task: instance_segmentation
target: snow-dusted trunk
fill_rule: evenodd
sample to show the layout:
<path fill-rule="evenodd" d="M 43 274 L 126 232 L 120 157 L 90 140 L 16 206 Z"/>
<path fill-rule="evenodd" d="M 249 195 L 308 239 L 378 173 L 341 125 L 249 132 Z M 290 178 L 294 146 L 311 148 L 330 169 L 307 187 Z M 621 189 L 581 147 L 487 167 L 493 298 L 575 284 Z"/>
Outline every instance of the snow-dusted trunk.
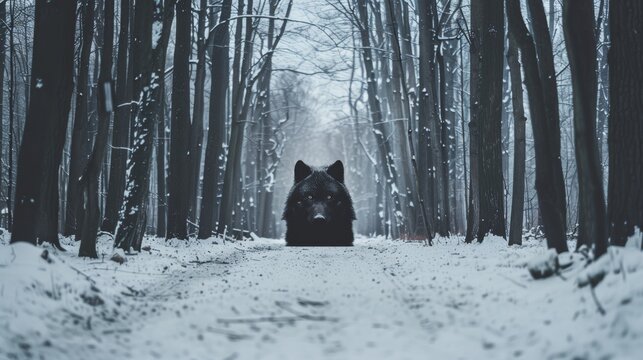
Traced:
<path fill-rule="evenodd" d="M 75 233 L 76 229 L 77 208 L 80 191 L 79 181 L 86 164 L 91 144 L 88 129 L 89 115 L 88 111 L 89 91 L 89 64 L 92 47 L 94 28 L 94 14 L 95 0 L 83 0 L 82 4 L 81 19 L 82 28 L 80 57 L 78 67 L 78 76 L 76 86 L 75 112 L 70 152 L 70 159 L 65 216 L 65 223 L 62 235 L 69 236 Z"/>
<path fill-rule="evenodd" d="M 400 195 L 397 187 L 398 175 L 393 160 L 391 145 L 386 134 L 386 130 L 382 121 L 383 120 L 379 98 L 377 94 L 377 82 L 374 69 L 369 33 L 368 9 L 365 0 L 358 0 L 357 5 L 360 36 L 362 47 L 362 57 L 367 78 L 367 87 L 368 99 L 373 127 L 373 131 L 377 142 L 379 159 L 384 169 L 388 189 L 393 203 L 394 219 L 394 225 L 397 229 L 396 234 L 403 233 L 405 220 L 401 210 Z"/>
<path fill-rule="evenodd" d="M 35 3 L 35 24 L 32 68 L 31 72 L 30 101 L 18 161 L 16 185 L 16 197 L 11 242 L 24 241 L 34 244 L 44 241 L 50 242 L 60 248 L 58 237 L 58 174 L 66 133 L 73 82 L 74 37 L 76 18 L 76 1 L 50 2 L 40 0 Z"/>
<path fill-rule="evenodd" d="M 567 251 L 565 213 L 565 208 L 561 208 L 561 202 L 565 203 L 560 157 L 560 145 L 559 128 L 553 129 L 549 126 L 548 115 L 545 108 L 544 86 L 540 76 L 534 42 L 524 22 L 518 0 L 506 0 L 507 16 L 510 36 L 514 38 L 520 50 L 525 74 L 525 81 L 529 98 L 529 104 L 535 147 L 536 169 L 536 187 L 539 207 L 549 248 L 554 248 L 559 252 Z"/>
<path fill-rule="evenodd" d="M 163 21 L 163 6 L 160 1 L 144 1 L 137 4 L 135 8 L 135 20 L 133 30 L 135 40 L 133 44 L 133 70 L 135 74 L 135 88 L 142 89 L 138 98 L 139 106 L 135 119 L 133 137 L 133 147 L 127 163 L 127 177 L 124 200 L 120 213 L 120 218 L 115 238 L 114 246 L 127 251 L 140 249 L 146 225 L 146 206 L 149 187 L 150 164 L 153 145 L 154 131 L 158 115 L 157 110 L 158 92 L 160 91 L 159 78 L 163 75 L 157 71 L 160 58 L 166 55 L 159 43 Z"/>
<path fill-rule="evenodd" d="M 113 233 L 116 227 L 118 218 L 118 210 L 122 202 L 125 182 L 125 166 L 128 155 L 129 141 L 129 131 L 130 105 L 128 104 L 131 100 L 128 94 L 128 61 L 127 57 L 128 51 L 130 12 L 130 0 L 120 0 L 120 20 L 119 39 L 116 69 L 116 87 L 114 121 L 112 133 L 111 155 L 109 177 L 105 208 L 101 229 L 108 232 Z"/>
<path fill-rule="evenodd" d="M 252 61 L 254 29 L 252 18 L 248 17 L 245 22 L 245 30 L 243 41 L 235 41 L 236 52 L 243 46 L 243 51 L 235 54 L 235 60 L 239 65 L 233 73 L 233 80 L 236 84 L 233 88 L 233 97 L 232 116 L 230 128 L 230 137 L 223 181 L 223 186 L 221 206 L 217 231 L 221 234 L 225 232 L 232 232 L 234 228 L 234 221 L 239 220 L 241 215 L 235 205 L 240 198 L 241 194 L 241 157 L 243 146 L 243 136 L 251 99 L 251 86 L 248 82 L 249 72 Z M 253 0 L 249 0 L 247 7 L 247 15 L 253 15 Z M 240 32 L 236 36 L 241 37 Z M 240 60 L 236 60 L 239 55 Z"/>
<path fill-rule="evenodd" d="M 403 204 L 407 211 L 406 221 L 407 225 L 407 237 L 415 237 L 416 227 L 416 213 L 413 199 L 416 191 L 415 186 L 409 144 L 406 134 L 406 125 L 410 120 L 410 107 L 405 105 L 408 100 L 408 89 L 405 89 L 402 84 L 402 79 L 405 75 L 403 71 L 406 65 L 405 63 L 400 64 L 401 54 L 401 44 L 399 40 L 399 29 L 400 5 L 398 0 L 386 0 L 386 12 L 387 38 L 392 51 L 391 54 L 383 54 L 386 58 L 390 56 L 392 58 L 391 65 L 391 84 L 392 96 L 389 100 L 392 106 L 394 134 L 397 139 L 397 150 L 396 152 L 399 157 L 400 175 L 400 185 L 403 189 L 405 194 Z"/>
<path fill-rule="evenodd" d="M 214 229 L 217 206 L 216 202 L 218 183 L 221 178 L 221 170 L 224 165 L 225 157 L 224 144 L 225 140 L 226 106 L 226 97 L 229 85 L 229 59 L 228 55 L 229 27 L 228 22 L 231 12 L 231 0 L 223 0 L 218 26 L 210 29 L 213 39 L 211 75 L 211 86 L 209 104 L 209 121 L 207 141 L 205 156 L 204 175 L 198 237 L 202 239 L 210 237 Z"/>
<path fill-rule="evenodd" d="M 76 237 L 82 241 L 79 250 L 79 256 L 85 256 L 97 259 L 96 246 L 96 239 L 100 221 L 99 190 L 99 179 L 102 168 L 102 163 L 106 150 L 109 132 L 110 115 L 113 106 L 111 82 L 112 55 L 113 50 L 114 16 L 114 0 L 105 0 L 105 23 L 103 31 L 103 50 L 101 55 L 100 70 L 98 81 L 98 127 L 93 150 L 79 182 L 81 195 L 78 205 L 82 206 L 78 212 L 78 223 L 79 227 L 76 232 Z"/>
<path fill-rule="evenodd" d="M 643 231 L 643 169 L 643 108 L 641 97 L 643 90 L 643 64 L 640 60 L 643 56 L 643 3 L 639 1 L 611 0 L 609 6 L 609 15 L 611 43 L 609 63 L 610 85 L 610 105 L 608 146 L 609 154 L 608 212 L 611 243 L 615 245 L 624 245 L 628 237 L 632 235 L 637 227 Z"/>
<path fill-rule="evenodd" d="M 174 52 L 172 94 L 172 107 L 170 153 L 168 180 L 167 232 L 165 237 L 172 238 L 187 239 L 188 200 L 191 194 L 189 174 L 190 132 L 190 78 L 189 63 L 191 52 L 191 0 L 178 0 L 176 4 L 176 38 Z"/>

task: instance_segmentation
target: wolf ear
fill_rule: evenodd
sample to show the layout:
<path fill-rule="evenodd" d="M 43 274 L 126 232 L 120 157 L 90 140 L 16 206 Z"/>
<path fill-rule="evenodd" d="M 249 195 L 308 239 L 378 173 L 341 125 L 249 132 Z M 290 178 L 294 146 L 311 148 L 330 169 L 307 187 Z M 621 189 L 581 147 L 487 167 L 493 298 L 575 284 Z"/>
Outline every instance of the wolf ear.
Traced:
<path fill-rule="evenodd" d="M 339 160 L 327 167 L 326 171 L 330 176 L 341 183 L 344 183 L 344 170 L 343 163 Z"/>
<path fill-rule="evenodd" d="M 308 176 L 312 173 L 312 169 L 302 161 L 298 160 L 295 166 L 294 175 L 296 184 Z"/>

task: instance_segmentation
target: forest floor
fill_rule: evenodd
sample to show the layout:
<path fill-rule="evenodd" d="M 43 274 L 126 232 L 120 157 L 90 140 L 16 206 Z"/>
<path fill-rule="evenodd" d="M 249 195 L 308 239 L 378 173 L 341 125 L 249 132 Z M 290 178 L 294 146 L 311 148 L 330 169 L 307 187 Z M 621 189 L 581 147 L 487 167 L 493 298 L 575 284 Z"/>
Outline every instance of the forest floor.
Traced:
<path fill-rule="evenodd" d="M 358 239 L 353 248 L 288 248 L 282 241 L 262 239 L 224 244 L 220 239 L 182 241 L 145 238 L 144 245 L 150 248 L 121 265 L 108 260 L 111 253 L 111 240 L 103 236 L 98 247 L 103 259 L 91 260 L 77 258 L 77 243 L 64 238 L 65 253 L 24 244 L 8 245 L 7 233 L 0 241 L 0 359 L 380 359 L 572 359 L 639 359 L 643 346 L 643 256 L 639 250 L 618 259 L 622 274 L 609 274 L 595 289 L 595 300 L 589 287 L 579 288 L 575 281 L 583 266 L 572 266 L 557 276 L 542 280 L 532 280 L 526 268 L 527 260 L 546 251 L 543 240 L 529 240 L 522 246 L 509 248 L 503 239 L 490 237 L 483 244 L 465 245 L 460 238 L 438 239 L 433 247 L 381 239 Z"/>

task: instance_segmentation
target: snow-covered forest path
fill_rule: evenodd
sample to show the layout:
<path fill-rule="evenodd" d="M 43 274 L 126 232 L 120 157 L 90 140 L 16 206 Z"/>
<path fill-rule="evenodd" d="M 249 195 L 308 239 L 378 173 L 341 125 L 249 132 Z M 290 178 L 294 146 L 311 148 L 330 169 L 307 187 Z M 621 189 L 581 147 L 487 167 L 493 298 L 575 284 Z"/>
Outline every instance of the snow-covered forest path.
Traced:
<path fill-rule="evenodd" d="M 607 311 L 610 316 L 600 316 L 588 288 L 578 289 L 571 280 L 558 277 L 540 281 L 531 280 L 524 266 L 527 259 L 546 248 L 540 241 L 531 240 L 521 247 L 508 248 L 502 239 L 489 238 L 484 244 L 466 245 L 456 239 L 442 240 L 433 247 L 378 239 L 358 240 L 353 248 L 288 248 L 281 241 L 265 240 L 218 244 L 213 241 L 166 242 L 161 239 L 149 239 L 150 249 L 120 265 L 107 261 L 86 261 L 67 254 L 57 254 L 63 261 L 93 279 L 100 289 L 121 289 L 113 315 L 106 316 L 107 311 L 85 314 L 76 306 L 65 305 L 69 314 L 36 315 L 42 323 L 35 332 L 13 322 L 23 322 L 26 316 L 4 316 L 10 324 L 0 327 L 0 332 L 7 330 L 8 354 L 24 354 L 25 346 L 31 355 L 47 354 L 47 358 L 96 359 L 130 358 L 205 359 L 353 359 L 413 359 L 430 357 L 439 359 L 504 358 L 597 358 L 607 355 L 635 353 L 642 326 L 635 324 L 641 313 L 629 307 Z M 596 294 L 610 307 L 609 288 L 602 292 L 600 286 Z M 1 302 L 9 301 L 6 290 Z M 597 341 L 607 336 L 614 337 L 608 341 Z M 106 299 L 110 292 L 99 295 Z M 637 316 L 628 318 L 628 311 Z"/>

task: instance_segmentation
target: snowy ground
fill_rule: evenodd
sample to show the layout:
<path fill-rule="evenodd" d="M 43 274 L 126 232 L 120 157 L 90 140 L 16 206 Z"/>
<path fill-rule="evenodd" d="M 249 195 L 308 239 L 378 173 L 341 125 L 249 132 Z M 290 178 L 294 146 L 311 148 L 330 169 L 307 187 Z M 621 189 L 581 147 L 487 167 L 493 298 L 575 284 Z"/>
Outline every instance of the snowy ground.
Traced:
<path fill-rule="evenodd" d="M 459 238 L 441 239 L 432 247 L 380 239 L 360 239 L 353 248 L 288 248 L 279 240 L 258 240 L 223 244 L 219 239 L 183 242 L 145 239 L 150 248 L 121 265 L 107 260 L 111 252 L 110 239 L 101 238 L 100 249 L 106 259 L 86 260 L 77 258 L 77 245 L 69 240 L 62 241 L 70 251 L 64 254 L 48 248 L 49 256 L 43 256 L 43 249 L 24 244 L 8 245 L 7 233 L 0 243 L 0 359 L 299 359 L 573 359 L 638 359 L 643 349 L 643 256 L 639 250 L 609 255 L 623 272 L 609 275 L 595 288 L 596 302 L 589 287 L 579 288 L 575 283 L 582 266 L 574 266 L 549 279 L 533 281 L 524 266 L 535 254 L 545 253 L 544 243 L 532 239 L 523 246 L 507 248 L 505 240 L 490 238 L 482 244 L 464 245 Z M 606 310 L 604 316 L 599 312 L 597 302 Z"/>

